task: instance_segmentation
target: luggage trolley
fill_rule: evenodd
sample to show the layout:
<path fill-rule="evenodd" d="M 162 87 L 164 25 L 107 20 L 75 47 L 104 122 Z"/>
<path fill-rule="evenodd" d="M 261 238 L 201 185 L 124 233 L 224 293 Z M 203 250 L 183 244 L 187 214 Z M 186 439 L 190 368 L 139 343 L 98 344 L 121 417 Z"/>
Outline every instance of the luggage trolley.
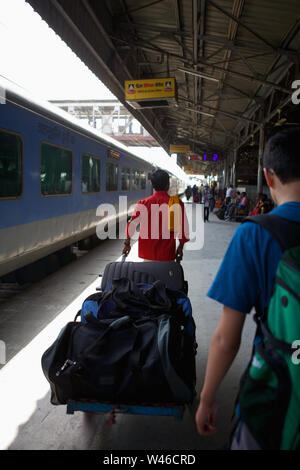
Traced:
<path fill-rule="evenodd" d="M 123 254 L 121 262 L 112 262 L 107 265 L 103 274 L 98 275 L 102 278 L 101 285 L 97 290 L 102 291 L 106 290 L 113 279 L 124 277 L 128 278 L 136 282 L 150 283 L 160 279 L 168 288 L 181 290 L 187 294 L 188 290 L 188 285 L 184 278 L 184 274 L 180 262 L 175 261 L 145 262 L 125 262 L 127 257 Z M 108 402 L 102 403 L 92 400 L 84 400 L 80 401 L 68 400 L 66 414 L 73 414 L 77 411 L 89 413 L 109 414 L 108 424 L 115 424 L 116 415 L 120 414 L 156 416 L 167 416 L 172 417 L 177 421 L 181 421 L 183 417 L 186 405 L 173 403 L 163 404 L 144 403 L 118 404 Z"/>

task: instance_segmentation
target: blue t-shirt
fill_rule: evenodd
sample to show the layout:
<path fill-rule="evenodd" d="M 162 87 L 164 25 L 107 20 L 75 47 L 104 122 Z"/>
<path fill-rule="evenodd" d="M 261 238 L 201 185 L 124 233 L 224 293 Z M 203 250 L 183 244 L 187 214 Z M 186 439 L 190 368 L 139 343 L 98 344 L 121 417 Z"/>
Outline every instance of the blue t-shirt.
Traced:
<path fill-rule="evenodd" d="M 221 265 L 207 296 L 215 300 L 232 309 L 245 313 L 250 313 L 251 309 L 258 303 L 262 311 L 269 303 L 271 294 L 271 290 L 274 283 L 275 275 L 278 264 L 282 255 L 282 252 L 279 244 L 269 232 L 257 224 L 251 223 L 243 223 L 236 231 L 227 250 Z M 289 202 L 281 205 L 274 209 L 271 213 L 294 221 L 300 221 L 300 202 Z"/>

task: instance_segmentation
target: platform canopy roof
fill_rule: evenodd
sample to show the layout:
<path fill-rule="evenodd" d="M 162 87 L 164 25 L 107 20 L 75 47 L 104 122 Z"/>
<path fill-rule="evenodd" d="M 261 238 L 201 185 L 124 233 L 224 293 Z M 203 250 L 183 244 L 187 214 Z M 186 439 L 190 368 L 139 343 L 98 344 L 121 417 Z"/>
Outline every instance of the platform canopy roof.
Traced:
<path fill-rule="evenodd" d="M 300 0 L 85 0 L 26 0 L 130 111 L 157 141 L 169 152 L 170 144 L 190 145 L 192 154 L 218 154 L 220 159 L 247 142 L 256 140 L 260 126 L 271 127 L 277 124 L 299 121 L 299 114 L 295 118 L 296 107 L 291 100 L 293 81 L 300 78 L 299 68 L 300 50 Z M 177 105 L 139 109 L 134 109 L 125 102 L 124 81 L 130 79 L 175 77 L 178 89 Z M 208 164 L 200 158 L 192 163 L 200 169 Z M 179 163 L 184 164 L 189 157 L 180 154 Z"/>

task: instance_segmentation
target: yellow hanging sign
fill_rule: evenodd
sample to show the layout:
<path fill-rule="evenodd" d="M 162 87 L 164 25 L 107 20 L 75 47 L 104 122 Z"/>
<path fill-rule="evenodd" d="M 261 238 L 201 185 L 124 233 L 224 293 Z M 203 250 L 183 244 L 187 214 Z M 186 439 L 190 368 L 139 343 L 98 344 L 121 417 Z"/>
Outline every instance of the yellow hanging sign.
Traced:
<path fill-rule="evenodd" d="M 170 153 L 189 153 L 190 151 L 190 146 L 188 145 L 175 145 L 171 144 L 170 147 Z"/>
<path fill-rule="evenodd" d="M 175 98 L 175 78 L 158 78 L 154 79 L 129 80 L 125 81 L 125 97 L 126 101 L 131 101 L 152 99 L 163 98 Z"/>

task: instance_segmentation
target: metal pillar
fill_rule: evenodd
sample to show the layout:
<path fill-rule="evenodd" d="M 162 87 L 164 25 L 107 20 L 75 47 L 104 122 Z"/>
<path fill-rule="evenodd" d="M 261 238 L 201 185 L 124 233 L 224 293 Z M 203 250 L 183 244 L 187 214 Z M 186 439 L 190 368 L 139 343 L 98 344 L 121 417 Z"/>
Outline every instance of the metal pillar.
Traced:
<path fill-rule="evenodd" d="M 258 193 L 262 193 L 263 187 L 263 156 L 265 141 L 265 130 L 263 125 L 260 126 L 259 145 L 258 165 L 257 184 L 257 191 Z"/>
<path fill-rule="evenodd" d="M 236 176 L 237 158 L 237 149 L 235 144 L 235 147 L 233 151 L 233 164 L 232 169 L 233 167 L 232 179 L 232 183 L 235 188 L 236 186 L 237 179 Z"/>
<path fill-rule="evenodd" d="M 229 184 L 229 169 L 228 156 L 227 156 L 225 161 L 224 168 L 225 172 L 224 183 L 225 189 Z"/>

